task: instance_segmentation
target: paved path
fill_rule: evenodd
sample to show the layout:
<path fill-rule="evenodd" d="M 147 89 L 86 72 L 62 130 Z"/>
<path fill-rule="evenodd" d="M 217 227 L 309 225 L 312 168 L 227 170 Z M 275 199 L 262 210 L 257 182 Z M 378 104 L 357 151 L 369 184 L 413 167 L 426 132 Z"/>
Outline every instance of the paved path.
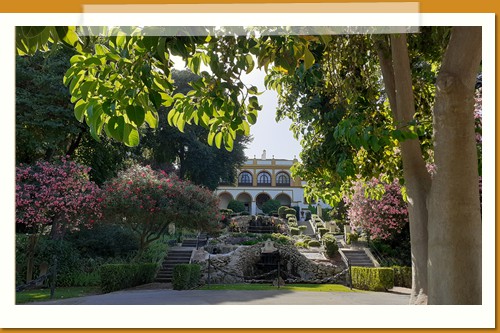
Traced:
<path fill-rule="evenodd" d="M 409 301 L 409 290 L 404 288 L 396 288 L 391 292 L 310 292 L 281 290 L 259 291 L 207 290 L 178 291 L 169 289 L 145 290 L 128 290 L 99 295 L 88 296 L 63 300 L 28 303 L 35 305 L 160 305 L 345 305 L 407 305 Z"/>

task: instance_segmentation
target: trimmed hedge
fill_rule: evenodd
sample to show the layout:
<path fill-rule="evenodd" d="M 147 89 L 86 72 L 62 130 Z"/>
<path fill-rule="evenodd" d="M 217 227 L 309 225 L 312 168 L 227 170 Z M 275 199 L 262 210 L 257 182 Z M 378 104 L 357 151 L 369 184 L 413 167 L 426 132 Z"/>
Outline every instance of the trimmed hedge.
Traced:
<path fill-rule="evenodd" d="M 286 206 L 280 206 L 278 209 L 278 214 L 280 218 L 285 218 L 286 214 L 285 215 L 285 210 L 289 208 Z"/>
<path fill-rule="evenodd" d="M 174 266 L 173 273 L 172 285 L 174 290 L 184 290 L 193 288 L 199 285 L 200 280 L 201 276 L 201 267 L 197 264 L 179 264 Z"/>
<path fill-rule="evenodd" d="M 347 234 L 346 238 L 346 242 L 347 244 L 351 244 L 354 240 L 354 242 L 358 240 L 359 236 L 356 232 L 352 233 Z"/>
<path fill-rule="evenodd" d="M 286 210 L 285 208 L 284 214 L 285 212 L 285 216 L 289 214 L 293 214 L 296 218 L 297 213 L 295 209 L 291 208 L 287 208 Z"/>
<path fill-rule="evenodd" d="M 404 287 L 407 288 L 411 288 L 412 286 L 412 269 L 411 267 L 403 266 L 393 266 L 392 268 L 394 272 L 394 286 Z"/>
<path fill-rule="evenodd" d="M 352 284 L 354 288 L 365 290 L 376 291 L 386 291 L 394 287 L 394 271 L 392 268 L 382 267 L 361 267 L 353 266 L 351 268 Z"/>
<path fill-rule="evenodd" d="M 321 245 L 319 241 L 315 240 L 312 240 L 308 242 L 309 247 L 320 247 Z"/>
<path fill-rule="evenodd" d="M 323 235 L 322 239 L 324 243 L 326 251 L 327 256 L 331 258 L 338 252 L 338 245 L 336 239 L 333 234 L 327 233 Z"/>
<path fill-rule="evenodd" d="M 101 289 L 103 293 L 107 293 L 132 287 L 153 282 L 159 265 L 151 263 L 146 263 L 144 264 L 112 264 L 102 265 L 99 270 L 101 285 Z"/>
<path fill-rule="evenodd" d="M 325 235 L 329 230 L 327 228 L 321 227 L 322 228 L 318 228 L 317 230 L 320 235 L 320 237 L 324 237 L 322 236 Z"/>
<path fill-rule="evenodd" d="M 299 235 L 300 233 L 300 232 L 299 228 L 291 227 L 290 230 L 291 235 Z"/>

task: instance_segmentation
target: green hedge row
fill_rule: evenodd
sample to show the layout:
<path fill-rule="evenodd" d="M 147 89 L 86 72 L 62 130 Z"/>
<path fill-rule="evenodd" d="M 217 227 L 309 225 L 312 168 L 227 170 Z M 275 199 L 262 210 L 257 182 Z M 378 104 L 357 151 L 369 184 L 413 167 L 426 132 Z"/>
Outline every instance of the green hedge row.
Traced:
<path fill-rule="evenodd" d="M 355 266 L 351 268 L 352 284 L 354 288 L 365 290 L 378 291 L 385 291 L 394 287 L 394 272 L 392 268 L 382 267 L 357 267 Z"/>
<path fill-rule="evenodd" d="M 410 267 L 394 266 L 392 268 L 394 272 L 394 286 L 398 286 L 407 288 L 411 288 L 412 286 L 412 268 Z"/>
<path fill-rule="evenodd" d="M 201 269 L 200 265 L 196 264 L 181 264 L 174 266 L 172 285 L 174 290 L 184 290 L 193 288 L 198 286 L 200 282 L 201 276 Z"/>
<path fill-rule="evenodd" d="M 139 285 L 153 282 L 158 268 L 157 264 L 151 263 L 146 263 L 142 264 L 112 264 L 102 265 L 99 272 L 102 292 L 106 293 L 132 287 Z"/>

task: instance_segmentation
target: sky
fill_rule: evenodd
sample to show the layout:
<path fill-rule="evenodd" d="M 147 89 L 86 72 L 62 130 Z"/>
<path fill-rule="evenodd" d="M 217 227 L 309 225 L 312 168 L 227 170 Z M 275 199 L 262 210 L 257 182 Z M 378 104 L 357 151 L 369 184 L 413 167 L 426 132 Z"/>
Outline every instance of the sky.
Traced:
<path fill-rule="evenodd" d="M 273 154 L 276 159 L 288 159 L 299 158 L 301 147 L 299 141 L 294 138 L 290 129 L 291 121 L 287 118 L 276 123 L 276 109 L 278 105 L 278 96 L 276 92 L 271 90 L 266 90 L 264 86 L 264 78 L 265 74 L 262 70 L 255 69 L 250 74 L 242 76 L 242 80 L 253 84 L 258 87 L 259 92 L 264 91 L 262 95 L 258 96 L 259 102 L 263 107 L 258 116 L 257 121 L 250 129 L 250 132 L 253 137 L 253 141 L 245 151 L 246 156 L 250 158 L 254 158 L 254 154 L 259 159 L 262 155 L 264 149 L 268 158 L 272 158 Z"/>

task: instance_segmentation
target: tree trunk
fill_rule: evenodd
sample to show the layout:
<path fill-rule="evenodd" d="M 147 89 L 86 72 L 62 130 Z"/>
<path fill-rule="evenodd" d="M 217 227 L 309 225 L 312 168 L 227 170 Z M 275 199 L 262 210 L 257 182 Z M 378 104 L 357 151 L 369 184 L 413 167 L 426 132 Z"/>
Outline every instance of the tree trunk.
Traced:
<path fill-rule="evenodd" d="M 427 232 L 428 214 L 426 202 L 430 187 L 431 180 L 426 168 L 419 141 L 415 139 L 405 141 L 400 144 L 404 176 L 408 198 L 408 207 L 410 226 L 410 236 L 412 260 L 412 288 L 410 304 L 426 304 L 428 291 L 427 272 L 427 256 L 428 236 Z M 403 129 L 413 119 L 415 111 L 411 72 L 405 35 L 391 35 L 391 49 L 387 45 L 387 41 L 377 40 L 376 46 L 381 66 L 385 86 L 397 128 Z"/>
<path fill-rule="evenodd" d="M 481 280 L 482 275 L 481 256 L 481 224 L 477 154 L 475 138 L 475 127 L 473 114 L 475 82 L 481 59 L 481 27 L 454 27 L 442 62 L 442 66 L 437 81 L 437 90 L 433 116 L 434 136 L 434 145 L 436 172 L 432 184 L 429 203 L 429 304 L 481 304 L 482 289 Z"/>
<path fill-rule="evenodd" d="M 26 253 L 27 259 L 27 263 L 26 284 L 32 280 L 33 280 L 33 273 L 35 257 L 35 253 L 36 245 L 38 241 L 39 237 L 39 234 L 32 234 L 28 236 L 28 241 Z"/>

